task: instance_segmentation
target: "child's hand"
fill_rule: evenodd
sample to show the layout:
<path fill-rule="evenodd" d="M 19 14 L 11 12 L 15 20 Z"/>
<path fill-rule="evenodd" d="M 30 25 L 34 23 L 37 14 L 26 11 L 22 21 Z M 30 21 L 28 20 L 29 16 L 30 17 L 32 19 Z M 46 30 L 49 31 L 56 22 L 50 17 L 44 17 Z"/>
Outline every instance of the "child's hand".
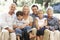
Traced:
<path fill-rule="evenodd" d="M 48 29 L 49 29 L 49 26 L 44 26 Z"/>
<path fill-rule="evenodd" d="M 22 26 L 23 28 L 29 25 L 27 24 L 23 24 Z"/>

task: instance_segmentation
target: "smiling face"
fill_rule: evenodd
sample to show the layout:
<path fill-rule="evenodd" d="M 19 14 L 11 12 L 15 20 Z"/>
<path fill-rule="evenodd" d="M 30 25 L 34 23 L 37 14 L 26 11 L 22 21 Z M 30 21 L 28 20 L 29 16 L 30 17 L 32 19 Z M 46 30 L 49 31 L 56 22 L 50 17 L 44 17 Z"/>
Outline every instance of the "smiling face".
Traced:
<path fill-rule="evenodd" d="M 32 7 L 32 10 L 34 14 L 36 14 L 38 10 L 38 8 L 36 7 Z"/>
<path fill-rule="evenodd" d="M 47 11 L 48 17 L 52 17 L 53 15 L 53 10 L 49 9 Z"/>
<path fill-rule="evenodd" d="M 9 8 L 10 10 L 9 11 L 13 14 L 16 9 L 16 5 L 15 4 L 11 4 Z"/>
<path fill-rule="evenodd" d="M 43 18 L 43 11 L 41 10 L 37 12 L 39 13 L 38 14 L 39 18 Z"/>
<path fill-rule="evenodd" d="M 24 6 L 23 9 L 23 13 L 26 15 L 28 15 L 30 11 L 28 6 Z"/>

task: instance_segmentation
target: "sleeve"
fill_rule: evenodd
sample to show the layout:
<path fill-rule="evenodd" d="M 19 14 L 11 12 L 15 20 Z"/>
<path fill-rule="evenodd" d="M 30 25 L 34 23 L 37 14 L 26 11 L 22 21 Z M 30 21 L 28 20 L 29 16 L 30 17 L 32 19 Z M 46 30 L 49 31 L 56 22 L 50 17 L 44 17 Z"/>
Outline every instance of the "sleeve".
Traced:
<path fill-rule="evenodd" d="M 18 24 L 16 22 L 16 18 L 13 23 L 13 25 L 14 25 Z"/>
<path fill-rule="evenodd" d="M 54 28 L 58 30 L 59 26 L 58 19 L 54 19 L 57 21 L 55 21 L 55 25 Z"/>
<path fill-rule="evenodd" d="M 43 18 L 46 20 L 47 20 L 47 18 Z"/>
<path fill-rule="evenodd" d="M 50 26 L 50 29 L 53 29 L 58 30 L 59 26 L 58 21 L 58 19 L 55 19 L 54 22 L 54 26 Z"/>
<path fill-rule="evenodd" d="M 2 22 L 2 28 L 6 28 L 9 27 L 7 22 L 6 19 L 6 14 L 2 14 L 1 18 Z"/>
<path fill-rule="evenodd" d="M 34 18 L 37 20 L 39 20 L 39 18 L 37 17 Z"/>

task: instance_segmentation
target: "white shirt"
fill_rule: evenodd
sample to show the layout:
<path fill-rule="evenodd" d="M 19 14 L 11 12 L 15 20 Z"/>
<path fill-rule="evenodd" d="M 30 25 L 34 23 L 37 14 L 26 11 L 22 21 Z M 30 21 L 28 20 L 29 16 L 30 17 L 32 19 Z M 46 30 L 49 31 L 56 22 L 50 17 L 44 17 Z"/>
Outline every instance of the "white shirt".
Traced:
<path fill-rule="evenodd" d="M 39 27 L 43 27 L 45 23 L 46 18 L 39 19 L 39 17 L 36 17 L 37 21 L 38 21 L 38 25 Z"/>
<path fill-rule="evenodd" d="M 23 19 L 21 20 L 15 19 L 17 20 L 15 20 L 13 25 L 22 26 L 24 23 Z"/>
<path fill-rule="evenodd" d="M 33 22 L 33 18 L 31 16 L 27 16 L 29 17 L 25 20 L 26 19 L 23 19 L 24 23 L 30 24 L 28 23 Z"/>
<path fill-rule="evenodd" d="M 3 19 L 2 25 L 3 23 L 2 27 L 4 28 L 9 27 L 7 28 L 13 29 L 13 25 L 14 19 L 13 15 L 11 15 L 8 13 L 4 13 L 2 16 L 2 21 Z"/>

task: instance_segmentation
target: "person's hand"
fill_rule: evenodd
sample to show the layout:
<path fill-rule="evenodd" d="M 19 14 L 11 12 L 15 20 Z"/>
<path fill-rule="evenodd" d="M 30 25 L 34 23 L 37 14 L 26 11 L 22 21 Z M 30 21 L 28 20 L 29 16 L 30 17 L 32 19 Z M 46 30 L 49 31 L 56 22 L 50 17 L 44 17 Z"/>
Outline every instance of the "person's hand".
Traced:
<path fill-rule="evenodd" d="M 52 30 L 53 31 L 55 31 L 54 27 Z"/>
<path fill-rule="evenodd" d="M 49 26 L 44 26 L 48 29 L 49 29 Z"/>
<path fill-rule="evenodd" d="M 19 26 L 16 28 L 23 29 L 24 27 L 24 25 L 20 26 Z"/>
<path fill-rule="evenodd" d="M 27 24 L 23 24 L 21 28 L 23 28 L 27 26 Z"/>
<path fill-rule="evenodd" d="M 11 33 L 15 31 L 14 30 L 9 29 L 7 30 Z"/>
<path fill-rule="evenodd" d="M 17 25 L 13 25 L 14 30 L 16 27 L 17 29 Z"/>
<path fill-rule="evenodd" d="M 36 29 L 39 30 L 41 28 L 39 27 Z"/>

